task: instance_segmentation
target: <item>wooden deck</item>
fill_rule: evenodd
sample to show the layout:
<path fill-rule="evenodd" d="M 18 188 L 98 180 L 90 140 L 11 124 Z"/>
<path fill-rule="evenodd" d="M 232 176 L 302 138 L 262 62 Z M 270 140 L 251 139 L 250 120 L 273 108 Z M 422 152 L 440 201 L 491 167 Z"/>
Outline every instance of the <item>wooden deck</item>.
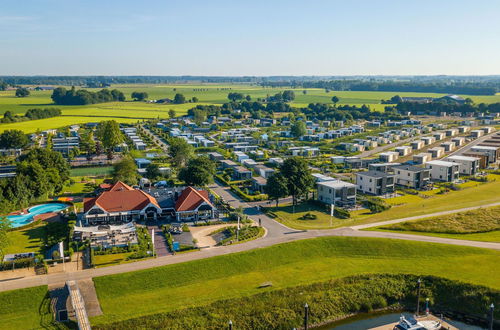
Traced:
<path fill-rule="evenodd" d="M 399 320 L 396 322 L 385 325 L 369 329 L 370 330 L 393 330 L 395 327 L 399 322 Z M 421 316 L 417 318 L 417 321 L 421 322 L 422 321 L 439 321 L 441 320 L 437 317 L 433 315 L 430 315 L 426 316 Z M 441 321 L 441 329 L 450 330 L 460 330 L 444 321 Z"/>

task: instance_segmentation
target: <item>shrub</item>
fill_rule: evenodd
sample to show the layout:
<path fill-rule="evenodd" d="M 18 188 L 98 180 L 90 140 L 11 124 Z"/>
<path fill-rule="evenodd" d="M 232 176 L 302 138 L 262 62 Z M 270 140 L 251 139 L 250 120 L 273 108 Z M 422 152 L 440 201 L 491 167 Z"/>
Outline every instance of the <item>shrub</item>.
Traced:
<path fill-rule="evenodd" d="M 334 210 L 334 214 L 337 218 L 344 219 L 350 218 L 350 212 L 342 208 L 335 207 Z"/>
<path fill-rule="evenodd" d="M 307 212 L 307 213 L 300 217 L 300 219 L 305 220 L 315 220 L 317 219 L 317 215 L 313 214 L 314 213 Z"/>

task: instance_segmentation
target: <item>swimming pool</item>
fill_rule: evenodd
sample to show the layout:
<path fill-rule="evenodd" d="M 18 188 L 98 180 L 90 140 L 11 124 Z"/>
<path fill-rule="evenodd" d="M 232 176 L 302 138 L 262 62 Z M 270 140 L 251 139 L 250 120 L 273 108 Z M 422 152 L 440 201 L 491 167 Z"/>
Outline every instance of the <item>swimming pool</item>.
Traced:
<path fill-rule="evenodd" d="M 69 204 L 59 203 L 50 203 L 46 204 L 42 204 L 34 206 L 28 209 L 28 213 L 21 215 L 11 215 L 6 217 L 11 221 L 12 227 L 17 228 L 28 224 L 33 221 L 34 216 L 47 213 L 53 212 L 57 212 L 65 209 L 69 207 Z"/>

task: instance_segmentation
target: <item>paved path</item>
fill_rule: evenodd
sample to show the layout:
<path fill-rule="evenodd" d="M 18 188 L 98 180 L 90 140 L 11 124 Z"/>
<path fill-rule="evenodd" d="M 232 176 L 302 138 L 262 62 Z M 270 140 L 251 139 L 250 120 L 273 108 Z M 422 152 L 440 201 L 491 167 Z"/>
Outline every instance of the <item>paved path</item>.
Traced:
<path fill-rule="evenodd" d="M 158 257 L 161 257 L 166 256 L 172 254 L 168 251 L 166 239 L 162 230 L 156 226 L 148 226 L 147 228 L 149 233 L 153 232 L 153 236 L 155 252 Z"/>

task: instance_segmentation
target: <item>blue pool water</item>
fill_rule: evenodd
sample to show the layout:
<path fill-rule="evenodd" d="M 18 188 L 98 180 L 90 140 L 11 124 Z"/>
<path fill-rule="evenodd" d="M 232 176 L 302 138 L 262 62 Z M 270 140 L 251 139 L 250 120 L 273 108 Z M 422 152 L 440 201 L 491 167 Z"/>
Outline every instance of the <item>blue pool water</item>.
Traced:
<path fill-rule="evenodd" d="M 28 209 L 28 213 L 21 215 L 16 215 L 6 216 L 11 221 L 12 227 L 17 228 L 28 224 L 32 222 L 35 215 L 53 212 L 57 212 L 66 209 L 69 205 L 62 203 L 50 203 L 46 204 L 42 204 L 34 206 Z"/>

